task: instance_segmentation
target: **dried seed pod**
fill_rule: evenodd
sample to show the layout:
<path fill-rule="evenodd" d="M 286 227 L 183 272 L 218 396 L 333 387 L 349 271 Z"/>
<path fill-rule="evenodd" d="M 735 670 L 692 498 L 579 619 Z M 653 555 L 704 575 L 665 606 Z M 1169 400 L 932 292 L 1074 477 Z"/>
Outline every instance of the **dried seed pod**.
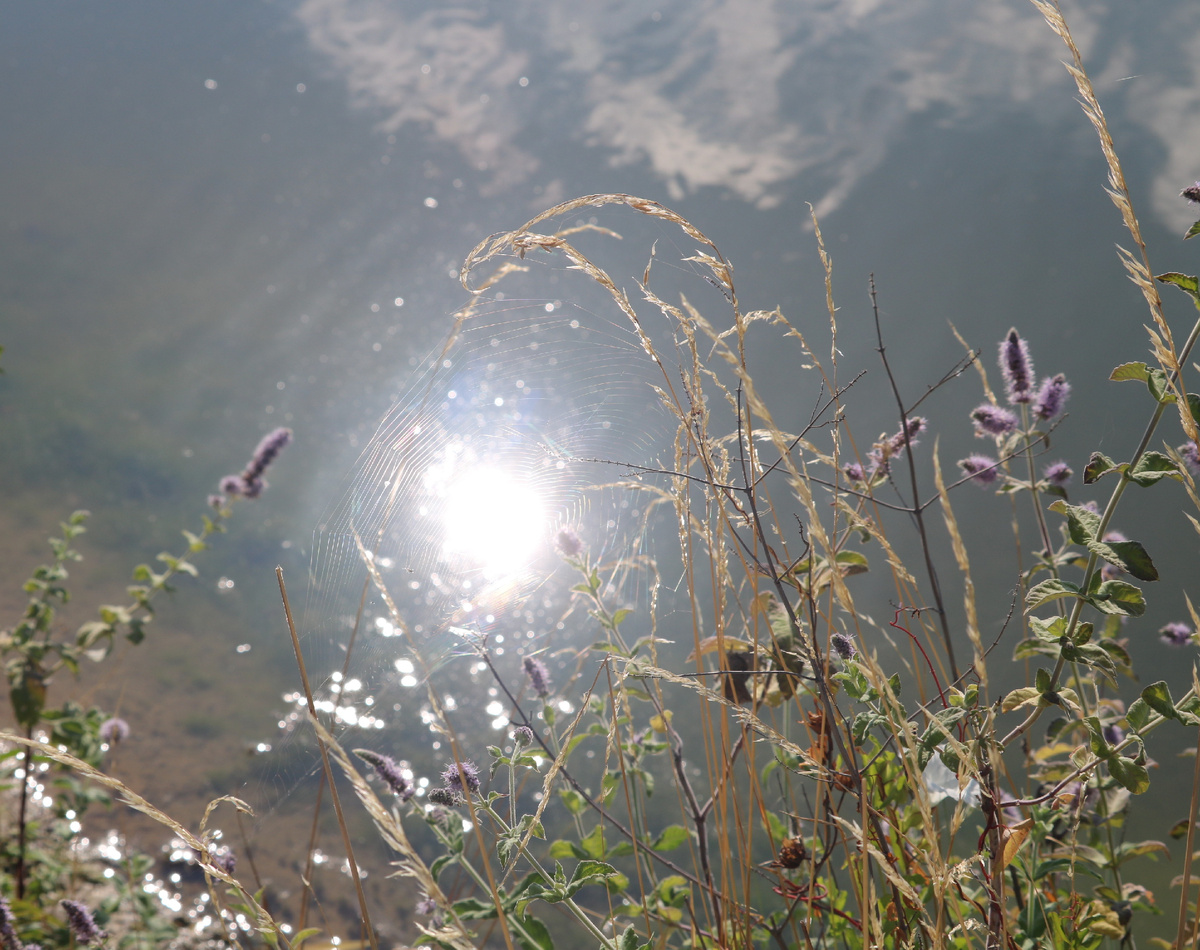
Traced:
<path fill-rule="evenodd" d="M 803 863 L 807 856 L 805 845 L 801 838 L 786 838 L 781 843 L 776 864 L 780 867 L 787 869 L 795 869 Z"/>

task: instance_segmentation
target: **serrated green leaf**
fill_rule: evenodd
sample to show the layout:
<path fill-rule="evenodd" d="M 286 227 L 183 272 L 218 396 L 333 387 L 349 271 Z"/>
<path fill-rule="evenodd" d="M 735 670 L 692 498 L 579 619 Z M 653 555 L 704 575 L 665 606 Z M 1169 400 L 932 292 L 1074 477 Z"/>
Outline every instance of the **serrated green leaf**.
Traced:
<path fill-rule="evenodd" d="M 1058 579 L 1052 578 L 1039 583 L 1026 594 L 1026 604 L 1031 610 L 1054 600 L 1066 597 L 1077 596 L 1081 591 L 1080 586 Z"/>
<path fill-rule="evenodd" d="M 1140 580 L 1147 581 L 1155 581 L 1159 579 L 1159 575 L 1150 557 L 1141 544 L 1135 541 L 1114 541 L 1110 542 L 1090 541 L 1085 543 L 1089 549 L 1110 563 Z"/>
<path fill-rule="evenodd" d="M 584 858 L 588 856 L 584 851 L 573 843 L 567 840 L 560 839 L 551 843 L 549 850 L 550 857 L 555 859 L 572 858 Z"/>
<path fill-rule="evenodd" d="M 1148 365 L 1143 362 L 1128 362 L 1117 366 L 1111 373 L 1109 378 L 1113 381 L 1130 381 L 1135 380 L 1144 381 L 1148 380 Z"/>
<path fill-rule="evenodd" d="M 1099 584 L 1095 591 L 1088 595 L 1088 602 L 1105 613 L 1136 617 L 1142 616 L 1146 609 L 1146 601 L 1140 589 L 1126 582 L 1117 580 L 1108 580 Z"/>
<path fill-rule="evenodd" d="M 1200 289 L 1198 285 L 1197 277 L 1183 274 L 1178 272 L 1170 272 L 1154 276 L 1157 281 L 1173 284 L 1200 302 Z"/>
<path fill-rule="evenodd" d="M 1200 234 L 1200 221 L 1196 221 L 1187 231 L 1184 236 L 1185 240 L 1189 239 L 1197 234 Z"/>
<path fill-rule="evenodd" d="M 605 846 L 603 836 L 603 830 L 602 826 L 598 824 L 592 832 L 580 840 L 579 846 L 587 856 L 597 860 L 605 854 Z"/>
<path fill-rule="evenodd" d="M 1067 515 L 1068 521 L 1068 531 L 1072 541 L 1077 544 L 1086 544 L 1095 539 L 1100 523 L 1100 516 L 1089 509 L 1078 506 L 1071 506 L 1060 500 L 1050 505 L 1049 509 L 1058 513 Z"/>
<path fill-rule="evenodd" d="M 1040 691 L 1032 687 L 1022 687 L 1009 692 L 1003 700 L 1001 708 L 1002 712 L 1007 712 L 1025 705 L 1037 702 L 1041 695 Z"/>
<path fill-rule="evenodd" d="M 1130 706 L 1126 714 L 1126 720 L 1129 726 L 1133 731 L 1138 732 L 1149 722 L 1153 711 L 1151 706 L 1143 699 L 1139 698 L 1134 701 Z"/>
<path fill-rule="evenodd" d="M 1174 461 L 1170 457 L 1159 452 L 1147 451 L 1139 460 L 1136 466 L 1127 471 L 1127 477 L 1141 487 L 1149 487 L 1165 477 L 1182 480 L 1182 475 Z"/>
<path fill-rule="evenodd" d="M 544 923 L 536 917 L 524 916 L 520 921 L 520 928 L 512 927 L 512 932 L 523 950 L 555 950 L 552 938 Z"/>
<path fill-rule="evenodd" d="M 1148 371 L 1147 388 L 1151 395 L 1160 403 L 1173 403 L 1177 401 L 1176 395 L 1171 393 L 1167 375 L 1160 369 L 1152 366 Z"/>

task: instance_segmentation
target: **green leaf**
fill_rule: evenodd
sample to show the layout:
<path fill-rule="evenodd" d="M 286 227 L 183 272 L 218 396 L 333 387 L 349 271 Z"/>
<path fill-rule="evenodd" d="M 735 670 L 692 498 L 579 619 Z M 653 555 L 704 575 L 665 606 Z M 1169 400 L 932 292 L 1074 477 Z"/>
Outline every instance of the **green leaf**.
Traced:
<path fill-rule="evenodd" d="M 1148 370 L 1147 389 L 1159 403 L 1173 403 L 1177 401 L 1175 395 L 1171 393 L 1167 376 L 1160 368 L 1153 367 Z"/>
<path fill-rule="evenodd" d="M 1040 691 L 1032 687 L 1026 687 L 1013 690 L 1006 695 L 1001 706 L 1002 712 L 1008 712 L 1012 710 L 1038 701 L 1041 695 Z"/>
<path fill-rule="evenodd" d="M 1184 236 L 1185 240 L 1189 239 L 1197 234 L 1200 234 L 1200 221 L 1196 221 L 1187 231 Z"/>
<path fill-rule="evenodd" d="M 1133 380 L 1146 381 L 1148 378 L 1148 368 L 1146 363 L 1142 362 L 1129 362 L 1118 366 L 1110 373 L 1110 380 L 1115 381 L 1129 381 Z"/>
<path fill-rule="evenodd" d="M 585 801 L 582 795 L 572 789 L 565 788 L 559 790 L 559 794 L 560 798 L 569 812 L 573 815 L 577 815 L 583 812 L 586 805 Z"/>
<path fill-rule="evenodd" d="M 1198 285 L 1197 277 L 1175 272 L 1170 272 L 1156 275 L 1155 279 L 1161 282 L 1173 284 L 1191 296 L 1200 304 L 1200 289 Z M 1192 236 L 1190 230 L 1188 236 Z"/>
<path fill-rule="evenodd" d="M 585 860 L 578 864 L 569 884 L 569 889 L 573 893 L 585 885 L 597 883 L 604 883 L 610 878 L 618 875 L 616 869 L 611 865 L 601 861 Z"/>
<path fill-rule="evenodd" d="M 1130 706 L 1126 714 L 1126 720 L 1129 726 L 1133 731 L 1138 732 L 1149 722 L 1153 711 L 1151 706 L 1143 699 L 1140 698 L 1135 700 Z"/>
<path fill-rule="evenodd" d="M 1104 613 L 1136 617 L 1140 617 L 1145 613 L 1146 605 L 1144 595 L 1140 589 L 1126 582 L 1118 580 L 1108 580 L 1099 584 L 1095 591 L 1088 595 L 1088 602 Z"/>
<path fill-rule="evenodd" d="M 304 941 L 313 936 L 321 932 L 321 928 L 312 927 L 303 930 L 294 935 L 291 939 L 291 944 L 294 950 L 298 950 Z"/>
<path fill-rule="evenodd" d="M 580 840 L 579 845 L 587 856 L 597 859 L 603 856 L 605 852 L 605 846 L 603 836 L 603 830 L 602 826 L 598 824 L 594 830 L 588 835 Z"/>
<path fill-rule="evenodd" d="M 1026 594 L 1026 604 L 1030 609 L 1034 609 L 1054 600 L 1079 595 L 1082 589 L 1075 584 L 1057 579 L 1052 578 L 1039 583 Z"/>
<path fill-rule="evenodd" d="M 1148 790 L 1150 783 L 1147 769 L 1130 758 L 1118 755 L 1107 760 L 1106 765 L 1111 776 L 1125 788 L 1133 794 L 1141 794 Z"/>
<path fill-rule="evenodd" d="M 452 906 L 453 913 L 458 917 L 465 920 L 478 919 L 489 919 L 496 916 L 496 910 L 494 904 L 473 898 L 467 898 L 456 902 Z"/>
<path fill-rule="evenodd" d="M 586 858 L 588 854 L 572 842 L 566 840 L 560 839 L 551 843 L 549 850 L 549 856 L 554 859 L 573 858 Z"/>
<path fill-rule="evenodd" d="M 687 829 L 679 825 L 671 825 L 664 829 L 651 845 L 652 849 L 656 851 L 668 851 L 676 849 L 688 841 L 690 834 Z"/>
<path fill-rule="evenodd" d="M 523 950 L 553 950 L 554 946 L 552 938 L 544 923 L 535 917 L 527 916 L 520 919 L 520 929 L 513 928 L 513 932 Z"/>
<path fill-rule="evenodd" d="M 1136 466 L 1127 472 L 1127 477 L 1141 487 L 1149 487 L 1165 477 L 1169 477 L 1181 481 L 1182 476 L 1173 460 L 1162 453 L 1148 450 L 1139 460 Z"/>
<path fill-rule="evenodd" d="M 1083 480 L 1085 484 L 1092 484 L 1105 474 L 1118 468 L 1113 460 L 1100 452 L 1093 452 L 1083 472 Z"/>
<path fill-rule="evenodd" d="M 1165 681 L 1158 681 L 1144 688 L 1141 694 L 1141 699 L 1154 711 L 1167 718 L 1178 719 L 1178 714 Z"/>
<path fill-rule="evenodd" d="M 1089 549 L 1110 563 L 1140 580 L 1147 581 L 1155 581 L 1159 579 L 1159 575 L 1150 557 L 1141 544 L 1135 541 L 1114 541 L 1110 542 L 1090 541 L 1085 543 Z"/>
<path fill-rule="evenodd" d="M 1050 505 L 1049 509 L 1058 513 L 1067 515 L 1068 521 L 1068 531 L 1073 542 L 1077 544 L 1087 544 L 1095 539 L 1100 523 L 1100 516 L 1089 509 L 1078 506 L 1071 506 L 1060 500 Z"/>

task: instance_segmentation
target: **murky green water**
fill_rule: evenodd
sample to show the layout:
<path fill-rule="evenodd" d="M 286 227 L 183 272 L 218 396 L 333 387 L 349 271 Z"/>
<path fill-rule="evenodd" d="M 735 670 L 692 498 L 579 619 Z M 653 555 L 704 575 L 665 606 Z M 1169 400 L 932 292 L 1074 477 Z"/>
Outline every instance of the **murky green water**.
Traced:
<path fill-rule="evenodd" d="M 73 622 L 88 602 L 119 599 L 131 566 L 175 544 L 221 476 L 240 467 L 262 432 L 286 424 L 297 433 L 262 499 L 239 507 L 233 526 L 155 623 L 154 638 L 118 668 L 89 673 L 79 689 L 127 715 L 135 731 L 120 766 L 193 821 L 212 792 L 237 791 L 266 802 L 270 830 L 293 805 L 292 786 L 308 768 L 272 762 L 294 677 L 272 570 L 280 562 L 302 600 L 314 528 L 378 421 L 446 331 L 464 296 L 455 274 L 464 254 L 481 239 L 572 195 L 617 190 L 663 200 L 705 229 L 732 261 L 744 307 L 781 308 L 815 333 L 827 320 L 806 203 L 816 206 L 832 255 L 845 365 L 873 371 L 851 399 L 861 434 L 894 428 L 873 352 L 865 279 L 875 273 L 893 362 L 908 392 L 920 392 L 960 355 L 947 321 L 988 353 L 1011 324 L 1029 337 L 1040 369 L 1066 372 L 1076 391 L 1054 449 L 1079 471 L 1093 448 L 1119 455 L 1135 444 L 1147 407 L 1104 379 L 1115 363 L 1144 357 L 1144 305 L 1118 265 L 1113 244 L 1129 242 L 1103 192 L 1104 163 L 1060 61 L 1067 54 L 1029 5 L 919 2 L 593 4 L 575 11 L 535 0 L 457 8 L 428 4 L 312 0 L 302 3 L 173 5 L 117 4 L 86 15 L 60 2 L 9 10 L 0 39 L 5 166 L 0 176 L 0 484 L 8 615 L 49 527 L 77 506 L 93 511 Z M 1116 1 L 1067 9 L 1113 128 L 1157 271 L 1196 271 L 1194 249 L 1178 240 L 1191 218 L 1176 193 L 1199 174 L 1198 8 L 1165 1 L 1140 10 Z M 1131 498 L 1119 521 L 1161 541 L 1162 593 L 1132 639 L 1142 678 L 1186 678 L 1184 657 L 1159 645 L 1151 632 L 1184 613 L 1179 587 L 1195 581 L 1196 538 L 1180 526 L 1184 497 Z M 1011 585 L 1010 560 L 990 557 L 1003 502 L 989 498 L 959 513 L 972 544 L 988 629 L 997 629 Z M 948 461 L 973 449 L 965 414 L 978 395 L 968 378 L 927 404 Z M 760 354 L 776 392 L 786 395 L 794 368 L 766 348 Z M 615 277 L 640 275 L 647 246 L 616 249 Z M 1168 314 L 1184 327 L 1190 307 L 1168 295 Z M 1175 776 L 1175 761 L 1164 748 L 1159 780 Z M 387 722 L 401 731 L 416 702 Z"/>

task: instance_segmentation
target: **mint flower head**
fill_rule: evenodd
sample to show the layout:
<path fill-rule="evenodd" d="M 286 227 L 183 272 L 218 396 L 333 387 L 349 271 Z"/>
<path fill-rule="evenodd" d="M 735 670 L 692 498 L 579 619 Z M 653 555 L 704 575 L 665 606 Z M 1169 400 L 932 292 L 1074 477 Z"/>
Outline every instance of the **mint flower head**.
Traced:
<path fill-rule="evenodd" d="M 1193 473 L 1200 474 L 1200 449 L 1195 442 L 1188 442 L 1183 445 L 1178 447 L 1178 451 L 1188 467 Z"/>
<path fill-rule="evenodd" d="M 1005 381 L 1007 398 L 1011 404 L 1026 404 L 1032 401 L 1034 376 L 1033 365 L 1027 344 L 1013 327 L 1001 343 L 999 360 L 1001 372 Z"/>
<path fill-rule="evenodd" d="M 6 899 L 0 895 L 0 946 L 5 950 L 21 950 L 22 945 L 15 932 L 15 917 Z"/>
<path fill-rule="evenodd" d="M 1038 419 L 1045 420 L 1052 419 L 1061 412 L 1070 393 L 1070 386 L 1062 373 L 1044 379 L 1032 408 L 1033 413 Z"/>
<path fill-rule="evenodd" d="M 479 769 L 469 760 L 464 760 L 458 763 L 450 763 L 443 771 L 441 775 L 445 788 L 455 795 L 464 796 L 464 789 L 474 793 L 479 791 L 480 785 Z"/>
<path fill-rule="evenodd" d="M 86 945 L 100 942 L 108 935 L 97 926 L 88 907 L 81 902 L 64 899 L 59 902 L 67 916 L 69 926 L 77 941 Z"/>
<path fill-rule="evenodd" d="M 259 497 L 269 485 L 262 476 L 265 471 L 292 440 L 293 434 L 291 429 L 280 427 L 265 435 L 257 445 L 250 460 L 244 470 L 239 474 L 231 474 L 224 477 L 219 484 L 221 492 L 228 496 L 238 496 L 250 499 Z"/>
<path fill-rule="evenodd" d="M 584 543 L 578 534 L 570 528 L 563 528 L 556 533 L 555 540 L 555 547 L 562 556 L 568 558 L 578 557 L 584 551 Z"/>
<path fill-rule="evenodd" d="M 1164 625 L 1159 631 L 1160 639 L 1165 643 L 1172 646 L 1184 646 L 1193 641 L 1193 631 L 1187 624 L 1180 622 L 1174 622 Z"/>
<path fill-rule="evenodd" d="M 994 483 L 997 479 L 999 471 L 999 462 L 987 456 L 979 454 L 974 454 L 957 462 L 960 469 L 977 484 L 981 486 L 986 486 Z"/>
<path fill-rule="evenodd" d="M 1051 464 L 1044 469 L 1043 476 L 1051 485 L 1062 487 L 1069 483 L 1074 474 L 1072 469 L 1068 466 L 1066 462 L 1060 461 Z"/>
<path fill-rule="evenodd" d="M 977 437 L 991 436 L 996 437 L 1004 435 L 1012 431 L 1017 427 L 1018 421 L 1014 413 L 1004 408 L 987 403 L 983 403 L 971 412 L 971 418 L 975 428 Z"/>
<path fill-rule="evenodd" d="M 550 694 L 550 678 L 547 668 L 543 662 L 535 657 L 525 657 L 523 665 L 531 687 L 538 696 L 543 699 Z"/>
<path fill-rule="evenodd" d="M 391 790 L 403 802 L 408 802 L 415 793 L 416 789 L 414 785 L 403 773 L 402 769 L 392 758 L 364 749 L 356 749 L 354 754 L 371 766 L 375 773 Z"/>
<path fill-rule="evenodd" d="M 130 728 L 127 722 L 120 718 L 113 717 L 102 722 L 98 729 L 99 738 L 106 743 L 113 746 L 125 740 L 130 735 Z"/>
<path fill-rule="evenodd" d="M 1200 203 L 1200 181 L 1183 189 L 1180 196 L 1196 203 Z"/>
<path fill-rule="evenodd" d="M 831 644 L 834 650 L 842 660 L 850 660 L 857 654 L 857 650 L 852 640 L 842 633 L 834 633 L 831 637 Z"/>

